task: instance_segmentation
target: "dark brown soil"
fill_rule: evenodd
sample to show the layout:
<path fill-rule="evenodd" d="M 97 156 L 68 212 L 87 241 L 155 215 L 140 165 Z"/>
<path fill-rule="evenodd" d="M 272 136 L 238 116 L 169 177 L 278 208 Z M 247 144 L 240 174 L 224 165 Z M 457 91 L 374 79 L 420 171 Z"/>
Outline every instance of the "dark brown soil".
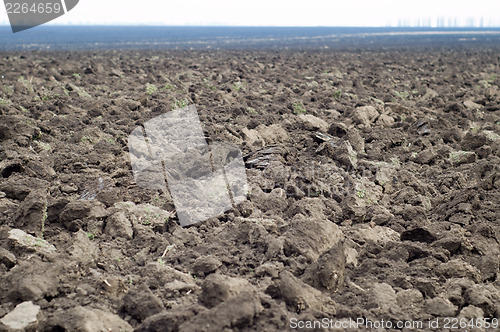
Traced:
<path fill-rule="evenodd" d="M 362 318 L 374 321 L 425 321 L 441 318 L 439 330 L 444 330 L 445 317 L 500 319 L 499 241 L 500 235 L 500 74 L 498 49 L 410 49 L 405 50 L 276 52 L 272 51 L 217 51 L 0 53 L 0 315 L 1 329 L 11 331 L 4 316 L 14 311 L 17 305 L 29 301 L 41 308 L 27 331 L 279 331 L 292 329 L 291 320 L 312 321 L 327 318 L 337 321 Z M 250 191 L 247 201 L 223 215 L 187 228 L 179 227 L 170 193 L 139 188 L 133 180 L 126 138 L 136 126 L 186 103 L 196 105 L 208 140 L 238 143 L 245 157 Z"/>

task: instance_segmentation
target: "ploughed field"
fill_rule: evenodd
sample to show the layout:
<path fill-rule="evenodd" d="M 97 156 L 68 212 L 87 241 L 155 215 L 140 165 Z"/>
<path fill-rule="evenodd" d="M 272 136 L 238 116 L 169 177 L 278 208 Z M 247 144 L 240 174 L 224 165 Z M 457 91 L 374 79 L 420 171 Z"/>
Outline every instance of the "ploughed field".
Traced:
<path fill-rule="evenodd" d="M 337 321 L 362 318 L 373 321 L 426 321 L 439 318 L 442 329 L 446 318 L 491 319 L 500 317 L 499 243 L 500 235 L 500 72 L 498 47 L 474 47 L 304 51 L 202 51 L 3 52 L 0 56 L 0 323 L 7 332 L 21 322 L 15 315 L 24 315 L 26 330 L 66 331 L 279 331 L 325 318 Z M 138 126 L 164 113 L 191 104 L 196 105 L 208 143 L 229 142 L 241 147 L 249 186 L 247 200 L 222 215 L 185 228 L 179 226 L 174 202 L 169 192 L 141 188 L 134 180 L 128 149 L 128 135 Z"/>

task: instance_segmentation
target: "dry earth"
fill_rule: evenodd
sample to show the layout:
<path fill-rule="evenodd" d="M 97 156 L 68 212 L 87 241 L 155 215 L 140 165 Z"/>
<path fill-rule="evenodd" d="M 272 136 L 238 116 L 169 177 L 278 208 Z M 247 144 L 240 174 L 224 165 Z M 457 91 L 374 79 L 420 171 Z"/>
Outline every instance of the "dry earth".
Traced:
<path fill-rule="evenodd" d="M 445 317 L 498 319 L 500 315 L 499 245 L 500 233 L 500 73 L 498 48 L 412 48 L 384 50 L 316 51 L 280 51 L 36 52 L 0 53 L 0 318 L 1 330 L 58 331 L 280 331 L 290 329 L 290 319 L 309 320 L 321 319 L 422 320 L 441 318 L 442 331 Z M 126 137 L 137 125 L 185 104 L 196 104 L 208 140 L 237 143 L 244 153 L 250 190 L 248 200 L 221 216 L 187 228 L 178 227 L 174 204 L 168 192 L 141 189 L 133 180 Z"/>

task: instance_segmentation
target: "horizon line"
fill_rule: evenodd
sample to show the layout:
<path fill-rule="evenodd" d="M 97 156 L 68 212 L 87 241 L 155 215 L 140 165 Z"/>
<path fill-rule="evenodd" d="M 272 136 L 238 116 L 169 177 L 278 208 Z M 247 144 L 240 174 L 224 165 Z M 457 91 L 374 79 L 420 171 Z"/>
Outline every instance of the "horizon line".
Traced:
<path fill-rule="evenodd" d="M 92 24 L 78 23 L 74 24 L 68 23 L 66 24 L 58 23 L 46 24 L 42 27 L 66 27 L 70 26 L 79 27 L 114 27 L 112 26 L 121 27 L 204 27 L 208 28 L 213 27 L 244 28 L 415 28 L 444 29 L 468 29 L 472 28 L 477 29 L 488 29 L 492 28 L 496 29 L 500 28 L 500 25 L 490 26 L 426 26 L 404 25 L 387 25 L 383 26 L 379 25 L 375 26 L 336 26 L 322 25 L 312 26 L 314 25 L 306 26 L 278 25 L 228 25 L 218 24 L 208 25 L 204 24 L 200 25 L 193 24 L 179 25 L 173 25 L 153 23 L 140 23 L 131 24 L 119 23 L 107 24 L 103 23 L 97 24 Z M 10 23 L 0 23 L 0 27 L 10 27 Z"/>

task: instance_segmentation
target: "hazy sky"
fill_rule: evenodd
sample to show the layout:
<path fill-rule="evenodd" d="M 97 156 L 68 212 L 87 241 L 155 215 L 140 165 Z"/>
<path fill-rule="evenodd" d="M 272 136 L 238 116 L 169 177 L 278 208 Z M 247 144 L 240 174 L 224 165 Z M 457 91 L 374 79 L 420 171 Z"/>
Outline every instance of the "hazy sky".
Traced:
<path fill-rule="evenodd" d="M 254 0 L 250 1 L 234 0 L 179 0 L 175 1 L 155 0 L 80 0 L 79 5 L 66 15 L 52 22 L 52 24 L 149 24 L 182 25 L 243 25 L 290 26 L 377 26 L 398 25 L 398 23 L 416 24 L 420 18 L 422 24 L 431 18 L 431 24 L 435 26 L 438 17 L 443 17 L 445 23 L 449 22 L 464 25 L 470 23 L 470 18 L 474 18 L 477 26 L 481 20 L 485 26 L 492 25 L 500 26 L 500 0 L 476 0 L 472 1 L 454 0 L 425 0 L 417 1 L 395 0 L 354 0 L 350 1 L 320 0 L 285 1 L 281 0 Z M 8 20 L 4 7 L 0 12 L 0 23 L 7 24 Z"/>

